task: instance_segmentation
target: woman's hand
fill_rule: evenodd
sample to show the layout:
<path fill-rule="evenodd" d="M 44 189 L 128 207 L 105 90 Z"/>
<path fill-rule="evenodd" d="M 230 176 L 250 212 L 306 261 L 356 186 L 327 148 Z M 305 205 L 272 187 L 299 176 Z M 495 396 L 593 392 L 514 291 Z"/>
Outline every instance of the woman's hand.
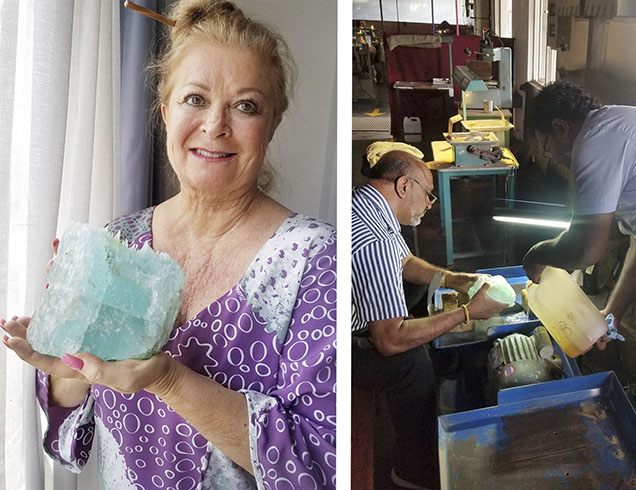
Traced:
<path fill-rule="evenodd" d="M 43 372 L 51 375 L 50 386 L 49 403 L 56 406 L 67 407 L 73 407 L 79 405 L 85 397 L 90 385 L 80 373 L 64 364 L 58 357 L 41 354 L 32 349 L 26 338 L 28 325 L 30 321 L 30 317 L 14 317 L 11 321 L 0 320 L 0 325 L 9 335 L 3 336 L 2 341 L 8 348 L 12 350 L 24 361 Z"/>
<path fill-rule="evenodd" d="M 171 369 L 174 362 L 171 357 L 161 352 L 146 360 L 130 359 L 118 361 L 103 361 L 90 353 L 78 353 L 74 355 L 65 354 L 60 361 L 82 376 L 88 383 L 104 385 L 120 393 L 132 393 L 142 390 L 164 385 L 174 375 Z"/>
<path fill-rule="evenodd" d="M 171 369 L 173 360 L 162 352 L 146 360 L 131 359 L 119 361 L 106 362 L 89 353 L 66 354 L 60 358 L 53 356 L 41 354 L 32 349 L 26 338 L 26 334 L 30 319 L 26 317 L 19 318 L 15 317 L 11 321 L 0 320 L 0 325 L 10 336 L 5 335 L 2 339 L 3 343 L 17 354 L 21 359 L 37 369 L 58 378 L 82 381 L 87 386 L 91 384 L 101 384 L 121 393 L 132 393 L 149 387 L 164 386 L 174 375 Z"/>
<path fill-rule="evenodd" d="M 9 335 L 3 336 L 2 341 L 8 348 L 12 350 L 24 361 L 43 372 L 60 378 L 77 379 L 83 379 L 83 376 L 76 371 L 63 364 L 59 358 L 53 356 L 41 354 L 32 349 L 26 338 L 27 334 L 27 329 L 30 321 L 29 317 L 14 317 L 8 321 L 0 318 L 0 325 Z"/>
<path fill-rule="evenodd" d="M 466 305 L 469 311 L 470 317 L 476 319 L 486 319 L 491 317 L 508 306 L 496 301 L 487 296 L 487 291 L 489 284 L 485 283 L 474 296 L 470 302 Z"/>

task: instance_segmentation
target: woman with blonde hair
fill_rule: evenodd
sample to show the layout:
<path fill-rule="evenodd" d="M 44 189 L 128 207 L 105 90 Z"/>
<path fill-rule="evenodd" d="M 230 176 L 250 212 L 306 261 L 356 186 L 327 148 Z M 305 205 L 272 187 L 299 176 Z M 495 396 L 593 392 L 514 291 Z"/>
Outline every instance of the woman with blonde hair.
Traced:
<path fill-rule="evenodd" d="M 180 264 L 187 276 L 183 299 L 172 336 L 160 353 L 148 359 L 105 362 L 87 353 L 68 354 L 59 359 L 34 352 L 26 340 L 27 317 L 0 322 L 9 335 L 2 342 L 38 369 L 37 396 L 50 422 L 43 442 L 48 453 L 72 471 L 81 471 L 92 450 L 97 452 L 103 489 L 155 489 L 335 488 L 335 349 L 336 249 L 334 229 L 321 221 L 293 213 L 266 195 L 262 186 L 266 150 L 288 105 L 290 59 L 284 41 L 269 28 L 248 18 L 230 1 L 180 0 L 168 15 L 174 24 L 167 49 L 156 66 L 161 115 L 166 127 L 167 155 L 181 186 L 177 195 L 159 205 L 116 219 L 107 226 L 136 248 L 148 243 L 155 251 L 167 253 Z"/>

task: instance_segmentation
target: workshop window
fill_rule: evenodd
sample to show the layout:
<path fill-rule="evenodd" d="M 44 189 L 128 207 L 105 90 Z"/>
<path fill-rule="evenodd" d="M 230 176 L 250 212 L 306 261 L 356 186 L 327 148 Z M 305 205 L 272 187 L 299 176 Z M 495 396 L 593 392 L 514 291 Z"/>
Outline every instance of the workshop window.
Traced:
<path fill-rule="evenodd" d="M 495 0 L 494 19 L 494 31 L 499 34 L 500 37 L 509 38 L 513 37 L 512 34 L 512 20 L 513 0 Z"/>
<path fill-rule="evenodd" d="M 535 80 L 544 85 L 548 84 L 556 79 L 556 65 L 557 55 L 556 51 L 547 45 L 548 27 L 548 16 L 550 8 L 556 8 L 555 0 L 535 0 L 530 2 L 529 32 L 531 43 L 529 43 L 532 72 L 531 79 Z"/>
<path fill-rule="evenodd" d="M 375 0 L 353 0 L 353 20 L 381 20 L 380 8 L 382 8 L 382 14 L 384 21 L 422 23 L 431 23 L 433 19 L 436 25 L 446 20 L 450 25 L 455 25 L 457 16 L 461 26 L 469 23 L 466 15 L 465 0 L 457 1 L 458 11 L 455 10 L 456 6 L 455 2 L 434 2 L 431 8 L 431 0 L 390 0 L 382 2 Z"/>

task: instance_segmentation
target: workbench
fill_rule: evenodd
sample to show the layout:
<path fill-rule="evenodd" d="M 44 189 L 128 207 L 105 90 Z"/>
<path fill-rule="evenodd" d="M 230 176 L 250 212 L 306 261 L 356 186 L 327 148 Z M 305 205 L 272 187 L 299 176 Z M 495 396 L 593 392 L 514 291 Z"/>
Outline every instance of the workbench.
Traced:
<path fill-rule="evenodd" d="M 454 154 L 452 146 L 447 141 L 432 141 L 434 161 L 429 163 L 429 169 L 438 171 L 438 188 L 440 205 L 441 227 L 445 237 L 447 264 L 453 264 L 455 259 L 489 255 L 502 252 L 500 250 L 472 251 L 455 253 L 453 245 L 453 225 L 450 180 L 461 177 L 474 177 L 493 176 L 493 193 L 497 195 L 497 176 L 502 175 L 506 176 L 506 182 L 504 191 L 507 202 L 514 200 L 516 170 L 519 164 L 508 148 L 502 148 L 505 160 L 492 164 L 485 162 L 483 166 L 463 166 L 459 167 L 454 165 Z"/>

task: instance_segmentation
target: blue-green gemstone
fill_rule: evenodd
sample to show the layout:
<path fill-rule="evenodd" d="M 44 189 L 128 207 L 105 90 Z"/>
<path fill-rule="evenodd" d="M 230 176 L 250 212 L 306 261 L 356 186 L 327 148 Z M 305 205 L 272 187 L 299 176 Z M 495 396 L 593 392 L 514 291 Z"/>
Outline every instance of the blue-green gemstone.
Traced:
<path fill-rule="evenodd" d="M 89 352 L 104 360 L 118 360 L 132 358 L 147 358 L 160 351 L 169 339 L 180 306 L 185 276 L 177 262 L 164 253 L 157 254 L 148 245 L 137 251 L 106 231 L 86 224 L 74 223 L 68 227 L 61 239 L 57 257 L 49 273 L 49 288 L 45 290 L 27 331 L 27 338 L 35 351 L 59 357 L 66 353 Z"/>

